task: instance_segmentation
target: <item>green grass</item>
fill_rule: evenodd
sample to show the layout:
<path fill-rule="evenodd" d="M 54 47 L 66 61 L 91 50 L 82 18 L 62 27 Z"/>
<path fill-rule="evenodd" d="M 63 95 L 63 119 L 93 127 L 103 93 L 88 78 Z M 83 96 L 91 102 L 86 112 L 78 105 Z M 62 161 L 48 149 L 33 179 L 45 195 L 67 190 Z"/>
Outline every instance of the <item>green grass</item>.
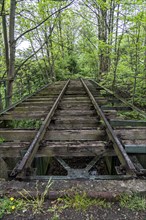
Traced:
<path fill-rule="evenodd" d="M 0 137 L 0 144 L 2 144 L 5 140 L 3 137 Z"/>
<path fill-rule="evenodd" d="M 29 191 L 23 190 L 20 194 L 22 197 L 22 199 L 18 199 L 11 197 L 12 198 L 5 197 L 0 199 L 0 219 L 5 215 L 9 214 L 16 213 L 19 211 L 27 212 L 25 211 L 29 210 L 34 214 L 49 212 L 53 214 L 51 220 L 59 220 L 60 218 L 60 214 L 66 209 L 73 209 L 77 211 L 87 211 L 90 207 L 108 209 L 112 207 L 113 203 L 107 202 L 106 200 L 102 199 L 95 199 L 89 198 L 85 192 L 81 193 L 74 191 L 70 191 L 72 192 L 70 196 L 67 196 L 63 198 L 59 198 L 51 203 L 51 204 L 47 210 L 44 206 L 45 200 L 45 198 L 52 184 L 52 180 L 49 180 L 45 187 L 44 191 L 40 195 L 38 183 L 37 181 L 36 186 L 36 194 L 33 198 L 33 195 L 32 197 Z M 119 200 L 119 204 L 121 208 L 124 208 L 129 209 L 133 211 L 146 211 L 146 198 L 141 197 L 137 195 L 134 195 L 122 194 Z"/>
<path fill-rule="evenodd" d="M 64 198 L 59 198 L 56 203 L 54 207 L 56 207 L 56 209 L 61 210 L 69 208 L 72 208 L 79 211 L 80 210 L 84 211 L 88 209 L 88 208 L 92 206 L 96 206 L 104 208 L 110 208 L 111 206 L 111 204 L 102 199 L 93 199 L 88 197 L 85 192 L 83 194 L 77 193 L 74 194 L 76 195 L 67 196 Z"/>
<path fill-rule="evenodd" d="M 31 119 L 27 120 L 20 120 L 16 121 L 18 120 L 14 120 L 8 125 L 13 128 L 17 128 L 22 129 L 20 128 L 27 129 L 37 129 L 41 126 L 42 122 L 40 120 L 36 120 Z"/>
<path fill-rule="evenodd" d="M 133 120 L 131 119 L 135 120 L 133 119 L 138 120 L 144 120 L 144 117 L 140 116 L 142 115 L 136 111 L 124 112 L 126 111 L 119 111 L 118 113 L 118 117 L 119 115 L 122 119 L 129 120 Z"/>
<path fill-rule="evenodd" d="M 36 184 L 36 188 L 35 186 L 36 191 L 36 195 L 33 197 L 30 193 L 30 192 L 23 189 L 19 194 L 21 195 L 22 199 L 17 199 L 12 197 L 10 198 L 6 197 L 2 198 L 0 198 L 0 220 L 4 215 L 11 214 L 20 210 L 24 211 L 31 210 L 33 214 L 35 214 L 39 213 L 44 212 L 44 206 L 45 198 L 52 184 L 52 182 L 53 181 L 49 180 L 46 185 L 44 190 L 40 196 L 38 185 L 38 181 Z"/>
<path fill-rule="evenodd" d="M 17 210 L 23 210 L 25 208 L 26 204 L 24 200 L 22 199 L 16 199 L 12 197 L 11 198 L 5 197 L 3 198 L 1 198 L 0 201 L 0 219 L 6 214 L 10 214 L 14 212 L 15 210 L 19 211 Z"/>
<path fill-rule="evenodd" d="M 36 194 L 37 195 L 33 196 L 30 193 L 30 192 L 24 189 L 20 192 L 19 193 L 27 203 L 26 206 L 27 208 L 32 210 L 33 214 L 40 213 L 44 211 L 44 206 L 45 198 L 53 182 L 50 180 L 49 180 L 46 185 L 44 190 L 40 195 L 39 190 L 38 182 L 36 182 L 36 188 L 35 186 Z"/>
<path fill-rule="evenodd" d="M 120 199 L 120 206 L 123 208 L 127 208 L 134 211 L 142 211 L 146 210 L 146 199 L 137 195 L 130 195 L 124 194 L 126 195 L 122 195 Z"/>

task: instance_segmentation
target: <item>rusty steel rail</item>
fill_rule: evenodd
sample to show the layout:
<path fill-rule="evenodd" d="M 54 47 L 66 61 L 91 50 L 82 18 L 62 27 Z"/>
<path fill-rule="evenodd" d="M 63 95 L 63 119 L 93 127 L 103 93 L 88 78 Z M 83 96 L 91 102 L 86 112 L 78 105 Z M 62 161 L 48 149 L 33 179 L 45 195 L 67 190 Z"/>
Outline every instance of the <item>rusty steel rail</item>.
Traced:
<path fill-rule="evenodd" d="M 50 85 L 48 82 L 48 84 L 42 87 L 38 90 L 31 94 L 24 97 L 20 100 L 13 104 L 7 108 L 6 108 L 1 111 L 0 110 L 0 115 L 4 114 L 5 113 L 10 110 L 14 109 L 16 107 L 24 101 L 25 101 L 29 98 L 38 93 L 42 90 L 48 87 Z"/>
<path fill-rule="evenodd" d="M 112 141 L 114 149 L 120 162 L 121 162 L 122 168 L 126 170 L 127 172 L 125 173 L 132 175 L 136 175 L 137 171 L 135 168 L 135 167 L 127 154 L 122 144 L 116 135 L 110 124 L 106 118 L 103 112 L 97 103 L 94 97 L 87 86 L 83 79 L 80 79 L 89 97 L 97 112 L 100 116 L 103 121 L 104 124 L 106 128 L 107 132 L 108 135 L 110 140 Z"/>
<path fill-rule="evenodd" d="M 27 171 L 29 169 L 34 158 L 36 153 L 38 150 L 40 142 L 43 138 L 45 134 L 46 130 L 50 123 L 55 111 L 56 110 L 61 99 L 70 81 L 71 80 L 68 80 L 63 88 L 60 93 L 53 105 L 51 109 L 47 115 L 41 126 L 33 140 L 24 156 L 22 159 L 15 167 L 12 171 L 10 175 L 10 177 L 16 177 L 19 173 L 19 177 L 21 177 L 22 173 Z"/>
<path fill-rule="evenodd" d="M 122 102 L 128 107 L 129 107 L 138 112 L 139 112 L 139 113 L 142 117 L 146 118 L 146 113 L 137 107 L 133 105 L 133 104 L 129 102 L 124 100 L 123 98 L 116 94 L 112 91 L 106 88 L 93 80 L 90 80 L 91 82 L 105 90 L 107 92 L 115 97 Z"/>

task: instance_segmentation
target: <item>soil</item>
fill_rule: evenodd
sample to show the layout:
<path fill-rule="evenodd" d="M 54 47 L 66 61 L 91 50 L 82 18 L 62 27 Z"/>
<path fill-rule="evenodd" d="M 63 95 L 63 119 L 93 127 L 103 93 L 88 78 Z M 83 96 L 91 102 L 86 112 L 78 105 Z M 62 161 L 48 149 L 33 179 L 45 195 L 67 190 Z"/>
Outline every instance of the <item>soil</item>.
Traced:
<path fill-rule="evenodd" d="M 43 212 L 40 214 L 35 214 L 29 209 L 17 212 L 15 210 L 12 214 L 3 216 L 2 220 L 125 220 L 146 220 L 146 211 L 133 211 L 127 208 L 121 208 L 118 200 L 120 193 L 138 193 L 146 196 L 146 180 L 139 180 L 133 179 L 135 180 L 115 181 L 60 181 L 56 180 L 52 185 L 48 194 L 47 194 L 45 202 L 43 208 Z M 106 200 L 111 203 L 111 208 L 102 208 L 98 206 L 92 206 L 85 211 L 81 209 L 82 210 L 78 210 L 71 208 L 61 209 L 61 211 L 58 210 L 58 202 L 57 205 L 57 211 L 53 208 L 56 203 L 56 199 L 61 197 L 65 195 L 70 192 L 70 197 L 74 191 L 82 193 L 86 192 L 89 197 L 96 198 L 102 198 Z M 36 194 L 36 182 L 0 181 L 0 197 L 4 196 L 17 198 L 21 196 L 18 192 L 22 191 L 24 189 L 30 192 L 34 197 Z M 39 191 L 41 195 L 43 193 L 47 182 L 39 182 Z M 48 209 L 54 210 L 52 212 L 48 210 Z"/>
<path fill-rule="evenodd" d="M 4 220 L 51 220 L 125 220 L 123 219 L 130 220 L 146 220 L 146 211 L 138 211 L 140 212 L 130 210 L 125 208 L 121 208 L 118 204 L 114 204 L 113 203 L 112 208 L 101 208 L 93 206 L 88 209 L 89 210 L 83 211 L 78 211 L 74 209 L 66 209 L 61 212 L 63 213 L 56 213 L 56 219 L 55 217 L 55 213 L 47 212 L 47 211 L 41 214 L 37 214 L 33 215 L 34 214 L 30 211 L 29 210 L 24 213 L 21 212 L 12 214 L 10 215 L 6 215 L 1 219 Z M 46 202 L 44 206 L 47 210 L 49 206 L 50 208 L 50 201 Z"/>

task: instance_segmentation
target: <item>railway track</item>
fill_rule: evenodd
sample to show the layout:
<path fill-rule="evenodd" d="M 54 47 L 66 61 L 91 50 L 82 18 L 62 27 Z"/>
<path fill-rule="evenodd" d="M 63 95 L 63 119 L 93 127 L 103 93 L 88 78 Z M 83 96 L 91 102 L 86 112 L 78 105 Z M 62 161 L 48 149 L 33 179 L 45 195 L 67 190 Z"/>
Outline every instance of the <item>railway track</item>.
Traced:
<path fill-rule="evenodd" d="M 1 142 L 0 149 L 0 159 L 1 163 L 4 167 L 5 171 L 9 173 L 9 177 L 20 179 L 46 179 L 50 178 L 59 179 L 117 179 L 132 178 L 141 176 L 145 177 L 146 169 L 144 161 L 146 157 L 146 122 L 144 119 L 138 120 L 130 120 L 121 118 L 121 112 L 133 112 L 132 106 L 128 105 L 110 92 L 93 81 L 80 79 L 82 80 L 72 80 L 57 82 L 44 88 L 37 93 L 18 103 L 7 110 L 1 113 L 0 118 L 1 122 L 0 135 Z M 142 112 L 140 117 L 145 118 Z"/>

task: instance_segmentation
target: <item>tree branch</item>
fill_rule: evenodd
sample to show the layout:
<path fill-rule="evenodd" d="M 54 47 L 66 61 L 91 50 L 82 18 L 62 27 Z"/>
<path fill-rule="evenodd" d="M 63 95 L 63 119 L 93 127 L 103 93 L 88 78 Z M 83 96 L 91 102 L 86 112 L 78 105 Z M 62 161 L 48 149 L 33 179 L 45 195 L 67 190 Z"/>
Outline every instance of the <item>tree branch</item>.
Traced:
<path fill-rule="evenodd" d="M 5 6 L 4 8 L 5 4 L 5 0 L 2 0 L 2 1 L 1 5 L 2 3 L 1 12 L 0 16 L 2 16 L 4 11 Z"/>
<path fill-rule="evenodd" d="M 18 72 L 24 64 L 36 54 L 41 50 L 46 43 L 48 41 L 45 41 L 39 48 L 38 50 L 37 50 L 22 62 L 18 68 L 16 69 L 14 78 L 15 78 Z M 51 29 L 51 31 L 48 37 L 48 39 L 51 35 L 54 29 L 55 25 L 55 23 Z"/>
<path fill-rule="evenodd" d="M 23 36 L 31 31 L 32 31 L 39 27 L 44 23 L 51 17 L 57 13 L 60 12 L 70 6 L 74 1 L 75 0 L 72 0 L 69 4 L 59 9 L 50 15 L 44 20 L 34 27 L 30 29 L 29 29 L 23 33 L 18 37 L 17 37 L 15 41 L 17 41 Z"/>

